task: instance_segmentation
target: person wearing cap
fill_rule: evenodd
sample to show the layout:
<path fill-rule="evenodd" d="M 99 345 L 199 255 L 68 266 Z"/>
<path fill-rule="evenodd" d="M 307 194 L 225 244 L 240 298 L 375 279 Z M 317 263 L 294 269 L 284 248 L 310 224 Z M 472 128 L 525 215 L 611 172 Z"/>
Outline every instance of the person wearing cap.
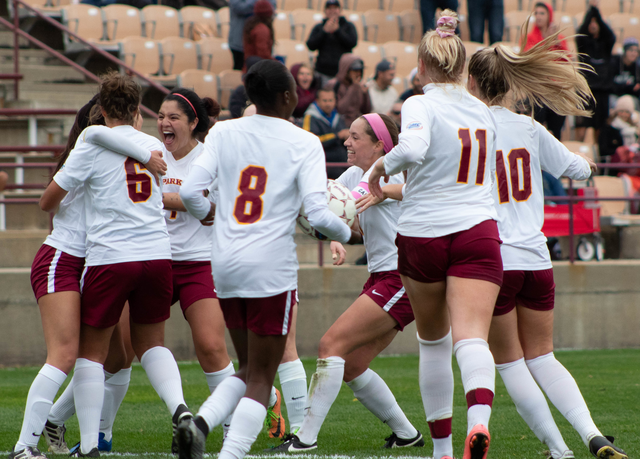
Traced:
<path fill-rule="evenodd" d="M 403 102 L 407 100 L 410 97 L 414 95 L 422 95 L 424 92 L 418 76 L 418 71 L 417 67 L 411 71 L 408 79 L 410 83 L 411 87 L 405 91 L 400 95 L 399 100 Z"/>
<path fill-rule="evenodd" d="M 395 65 L 386 59 L 384 59 L 377 64 L 374 78 L 369 84 L 369 96 L 371 100 L 372 108 L 373 112 L 378 113 L 387 114 L 398 98 L 398 92 L 392 85 L 395 75 Z"/>
<path fill-rule="evenodd" d="M 627 95 L 640 96 L 640 70 L 637 61 L 640 54 L 639 49 L 639 41 L 634 37 L 626 37 L 623 43 L 623 54 L 612 56 L 610 67 L 612 71 L 613 85 L 613 93 L 617 96 Z"/>
<path fill-rule="evenodd" d="M 242 70 L 244 65 L 244 44 L 243 40 L 245 23 L 254 13 L 254 6 L 258 0 L 229 0 L 230 16 L 230 23 L 228 39 L 228 44 L 233 56 L 234 64 L 233 69 L 238 70 Z M 276 5 L 275 0 L 267 0 L 275 11 Z"/>
<path fill-rule="evenodd" d="M 341 15 L 341 5 L 339 0 L 327 0 L 325 4 L 325 19 L 320 23 L 315 25 L 310 34 L 306 44 L 311 51 L 318 51 L 315 70 L 323 76 L 325 81 L 335 76 L 338 72 L 340 59 L 343 54 L 348 53 L 357 45 L 358 37 L 356 29 L 354 25 Z"/>
<path fill-rule="evenodd" d="M 344 118 L 346 125 L 350 126 L 353 121 L 363 114 L 371 112 L 371 100 L 369 94 L 368 88 L 363 82 L 364 63 L 361 58 L 351 53 L 347 53 L 342 55 L 339 62 L 339 69 L 335 79 L 331 80 L 329 84 L 333 84 L 334 91 L 336 95 L 337 110 Z"/>

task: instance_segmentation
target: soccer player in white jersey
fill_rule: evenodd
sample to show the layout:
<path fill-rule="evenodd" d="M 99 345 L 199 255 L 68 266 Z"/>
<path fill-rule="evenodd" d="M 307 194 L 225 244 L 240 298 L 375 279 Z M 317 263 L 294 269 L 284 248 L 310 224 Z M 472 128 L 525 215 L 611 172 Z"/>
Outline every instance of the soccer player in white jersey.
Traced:
<path fill-rule="evenodd" d="M 85 262 L 84 190 L 80 188 L 67 195 L 60 205 L 53 220 L 53 230 L 36 255 L 31 269 L 31 282 L 40 310 L 47 349 L 47 360 L 32 384 L 27 399 L 20 437 L 9 457 L 23 459 L 33 457 L 40 458 L 45 456 L 36 448 L 56 394 L 72 368 L 77 355 L 80 330 L 80 281 Z M 90 113 L 97 101 L 97 96 L 79 110 L 69 136 L 67 145 L 60 157 L 56 172 L 62 168 L 79 135 L 88 126 L 100 121 L 90 121 Z M 155 173 L 163 172 L 166 167 L 159 151 L 152 152 L 129 142 L 128 155 L 142 163 Z M 88 142 L 110 142 L 109 129 L 105 127 L 95 126 L 85 131 Z M 58 433 L 63 439 L 64 433 L 63 427 Z"/>
<path fill-rule="evenodd" d="M 470 59 L 468 87 L 470 92 L 491 107 L 498 125 L 496 167 L 497 185 L 494 189 L 494 198 L 499 220 L 504 276 L 491 327 L 489 342 L 499 372 L 520 414 L 541 441 L 548 446 L 553 458 L 574 458 L 573 454 L 563 440 L 537 382 L 552 402 L 577 431 L 592 454 L 599 458 L 627 458 L 626 454 L 600 433 L 574 379 L 553 354 L 553 312 L 555 287 L 551 262 L 545 237 L 541 230 L 544 221 L 542 169 L 557 177 L 564 176 L 579 180 L 587 179 L 596 166 L 591 160 L 572 153 L 543 127 L 529 117 L 513 113 L 503 106 L 508 91 L 512 91 L 518 99 L 527 99 L 532 105 L 544 105 L 561 115 L 588 115 L 585 109 L 590 91 L 581 71 L 583 66 L 571 60 L 567 53 L 553 48 L 557 33 L 519 56 L 501 45 L 475 53 Z"/>
<path fill-rule="evenodd" d="M 98 457 L 98 436 L 104 389 L 103 363 L 107 356 L 110 338 L 127 299 L 130 306 L 132 345 L 152 384 L 173 415 L 184 403 L 178 366 L 170 351 L 164 347 L 164 322 L 169 316 L 172 291 L 170 242 L 162 214 L 162 198 L 157 180 L 136 161 L 103 148 L 87 144 L 81 135 L 64 166 L 56 175 L 41 199 L 41 205 L 46 211 L 55 208 L 71 190 L 84 186 L 87 237 L 86 266 L 82 279 L 80 344 L 74 372 L 74 396 L 82 441 L 76 453 L 80 457 Z M 135 130 L 132 126 L 139 109 L 140 89 L 132 78 L 114 72 L 103 77 L 99 93 L 100 108 L 108 126 L 147 150 L 158 150 L 162 146 L 157 139 Z"/>
<path fill-rule="evenodd" d="M 178 428 L 180 458 L 201 458 L 204 452 L 206 435 L 235 409 L 228 435 L 218 458 L 225 459 L 244 457 L 260 432 L 276 370 L 281 361 L 290 325 L 290 309 L 295 300 L 298 266 L 293 238 L 296 218 L 303 202 L 313 226 L 332 239 L 347 243 L 351 235 L 351 229 L 328 210 L 326 199 L 326 175 L 323 151 L 318 139 L 287 121 L 297 103 L 295 81 L 284 65 L 272 60 L 265 60 L 254 65 L 244 78 L 248 98 L 256 105 L 257 115 L 219 123 L 212 128 L 205 141 L 205 152 L 195 163 L 181 189 L 180 195 L 188 211 L 200 220 L 213 216 L 213 205 L 201 194 L 214 180 L 218 180 L 218 201 L 216 206 L 212 255 L 213 276 L 224 317 L 238 355 L 239 369 L 235 375 L 225 379 L 203 405 L 195 418 L 183 421 Z"/>
<path fill-rule="evenodd" d="M 389 388 L 379 375 L 369 368 L 370 362 L 389 345 L 399 331 L 414 320 L 410 304 L 397 271 L 396 225 L 400 214 L 400 205 L 398 201 L 387 200 L 359 217 L 360 229 L 352 229 L 351 244 L 364 242 L 367 252 L 370 277 L 364 286 L 361 296 L 344 312 L 320 340 L 318 364 L 309 395 L 309 406 L 299 431 L 281 445 L 272 449 L 273 452 L 301 452 L 316 449 L 318 434 L 331 406 L 338 395 L 343 379 L 352 390 L 354 394 L 370 411 L 394 431 L 384 446 L 388 448 L 425 445 L 422 436 L 409 421 L 399 406 Z M 397 144 L 398 128 L 388 115 L 366 114 L 355 120 L 350 127 L 350 136 L 345 142 L 351 167 L 336 180 L 348 187 L 356 198 L 368 194 L 368 177 L 372 165 Z M 346 251 L 340 243 L 333 241 L 331 245 L 332 252 L 339 257 L 334 264 L 342 265 Z M 399 174 L 390 178 L 393 184 L 404 183 L 403 175 Z"/>
<path fill-rule="evenodd" d="M 465 62 L 465 48 L 454 32 L 458 22 L 455 12 L 445 10 L 438 21 L 437 29 L 424 35 L 419 48 L 419 75 L 425 94 L 410 97 L 402 106 L 402 126 L 399 144 L 375 164 L 369 179 L 370 192 L 382 199 L 380 177 L 407 171 L 406 187 L 397 231 L 398 267 L 415 315 L 420 346 L 420 387 L 433 440 L 435 459 L 452 458 L 451 423 L 453 399 L 452 346 L 460 369 L 467 402 L 467 437 L 465 441 L 463 459 L 486 458 L 490 441 L 488 426 L 495 389 L 495 366 L 487 341 L 493 309 L 502 280 L 502 265 L 496 215 L 491 192 L 492 178 L 495 167 L 495 120 L 488 107 L 469 94 L 460 82 Z"/>

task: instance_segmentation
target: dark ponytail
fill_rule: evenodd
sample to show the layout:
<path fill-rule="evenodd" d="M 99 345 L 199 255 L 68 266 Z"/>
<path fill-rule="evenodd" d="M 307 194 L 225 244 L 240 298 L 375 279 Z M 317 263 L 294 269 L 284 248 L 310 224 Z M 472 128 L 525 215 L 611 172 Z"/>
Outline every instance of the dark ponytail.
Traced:
<path fill-rule="evenodd" d="M 253 65 L 245 76 L 244 83 L 248 99 L 259 108 L 266 108 L 273 107 L 276 103 L 278 94 L 291 90 L 291 83 L 293 78 L 286 66 L 279 62 L 274 60 L 263 60 Z"/>

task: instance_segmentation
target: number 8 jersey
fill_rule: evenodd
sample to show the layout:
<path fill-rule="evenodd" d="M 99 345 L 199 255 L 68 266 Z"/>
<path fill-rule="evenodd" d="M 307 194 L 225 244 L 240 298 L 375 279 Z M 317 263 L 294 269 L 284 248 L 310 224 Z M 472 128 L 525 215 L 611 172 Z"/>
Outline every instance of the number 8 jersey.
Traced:
<path fill-rule="evenodd" d="M 54 181 L 62 188 L 68 191 L 79 186 L 85 186 L 85 199 L 87 242 L 86 266 L 95 266 L 136 261 L 171 259 L 170 243 L 162 210 L 162 193 L 154 178 L 139 162 L 83 140 L 84 131 L 80 136 L 63 167 L 54 177 Z M 143 147 L 152 150 L 163 150 L 159 140 L 136 130 L 131 126 L 117 126 L 112 129 Z"/>
<path fill-rule="evenodd" d="M 493 192 L 499 219 L 498 224 L 502 244 L 501 249 L 504 270 L 540 270 L 552 268 L 545 237 L 541 230 L 544 222 L 544 202 L 542 169 L 557 178 L 564 175 L 580 180 L 588 178 L 591 172 L 587 161 L 571 152 L 539 123 L 526 116 L 516 114 L 503 107 L 495 106 L 491 108 L 497 121 L 498 131 L 496 147 L 496 185 Z"/>

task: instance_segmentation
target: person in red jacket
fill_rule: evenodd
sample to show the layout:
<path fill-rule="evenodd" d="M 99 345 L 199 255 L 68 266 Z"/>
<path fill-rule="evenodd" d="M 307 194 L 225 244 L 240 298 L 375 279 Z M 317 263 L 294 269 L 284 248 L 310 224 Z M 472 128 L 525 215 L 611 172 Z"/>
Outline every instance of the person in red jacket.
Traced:
<path fill-rule="evenodd" d="M 274 42 L 274 32 L 272 23 L 273 21 L 274 10 L 271 4 L 268 0 L 258 0 L 254 6 L 254 15 L 246 21 L 243 32 L 244 52 L 245 61 L 252 56 L 257 56 L 263 59 L 272 59 L 272 50 Z"/>

